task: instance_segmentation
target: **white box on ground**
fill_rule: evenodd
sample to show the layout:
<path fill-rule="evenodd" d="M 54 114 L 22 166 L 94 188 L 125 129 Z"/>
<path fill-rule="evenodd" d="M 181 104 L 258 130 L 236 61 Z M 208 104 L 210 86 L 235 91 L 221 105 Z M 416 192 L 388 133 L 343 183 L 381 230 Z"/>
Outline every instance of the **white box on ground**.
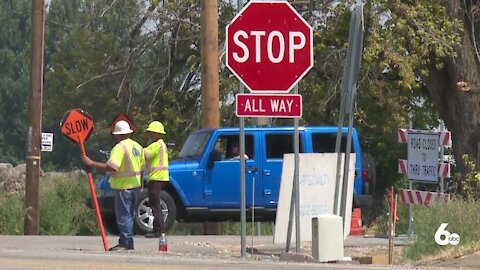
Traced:
<path fill-rule="evenodd" d="M 312 218 L 312 257 L 318 262 L 325 262 L 343 260 L 344 258 L 344 247 L 342 225 L 342 217 L 331 214 L 327 214 Z"/>
<path fill-rule="evenodd" d="M 314 154 L 300 154 L 299 171 L 300 195 L 300 223 L 301 241 L 311 241 L 312 237 L 311 222 L 312 218 L 324 214 L 333 214 L 336 174 L 337 155 L 333 153 L 316 153 Z M 280 189 L 277 210 L 274 237 L 274 243 L 286 243 L 291 196 L 293 184 L 294 166 L 294 154 L 285 154 L 284 156 Z M 353 197 L 353 185 L 355 166 L 355 154 L 351 154 L 350 159 L 346 208 L 346 220 L 344 230 L 344 238 L 346 238 L 350 232 L 351 217 Z M 292 231 L 292 243 L 295 239 L 295 222 L 294 217 Z M 341 177 L 343 177 L 343 170 L 344 156 L 342 153 L 342 158 Z"/>

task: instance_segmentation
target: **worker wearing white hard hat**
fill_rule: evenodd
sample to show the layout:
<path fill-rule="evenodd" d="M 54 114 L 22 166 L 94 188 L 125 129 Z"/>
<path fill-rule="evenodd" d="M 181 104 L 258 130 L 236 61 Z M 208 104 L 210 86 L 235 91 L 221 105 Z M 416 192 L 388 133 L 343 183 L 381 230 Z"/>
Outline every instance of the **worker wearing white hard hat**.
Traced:
<path fill-rule="evenodd" d="M 133 133 L 133 131 L 128 123 L 129 122 L 123 121 L 125 120 L 121 120 L 115 123 L 114 129 L 112 133 L 114 135 L 118 135 L 129 134 Z"/>
<path fill-rule="evenodd" d="M 114 205 L 117 223 L 120 233 L 119 243 L 110 249 L 110 251 L 134 250 L 133 234 L 134 214 L 135 205 L 139 194 L 142 178 L 141 180 L 142 169 L 145 161 L 143 147 L 137 142 L 130 138 L 133 131 L 125 120 L 121 120 L 115 123 L 113 133 L 118 143 L 112 148 L 109 160 L 106 163 L 93 161 L 85 155 L 83 159 L 84 164 L 91 167 L 108 172 L 111 175 L 109 181 L 112 188 L 115 192 L 115 196 Z"/>

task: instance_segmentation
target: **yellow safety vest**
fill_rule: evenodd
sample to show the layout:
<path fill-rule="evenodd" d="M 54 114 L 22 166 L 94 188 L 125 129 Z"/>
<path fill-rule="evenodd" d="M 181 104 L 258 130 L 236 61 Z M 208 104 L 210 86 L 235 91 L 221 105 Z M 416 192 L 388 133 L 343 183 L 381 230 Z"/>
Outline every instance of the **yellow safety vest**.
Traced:
<path fill-rule="evenodd" d="M 146 161 L 146 167 L 145 165 L 147 176 L 147 181 L 169 181 L 168 164 L 168 155 L 167 148 L 163 140 L 164 139 L 159 139 L 159 140 L 149 145 L 148 147 L 144 148 L 145 157 Z"/>
<path fill-rule="evenodd" d="M 116 170 L 115 172 L 110 172 L 111 177 L 109 181 L 112 188 L 121 190 L 135 188 L 141 186 L 141 178 L 142 168 L 145 162 L 145 159 L 142 146 L 135 141 L 129 138 L 121 141 L 116 144 L 111 151 L 110 159 L 107 161 L 107 165 Z"/>

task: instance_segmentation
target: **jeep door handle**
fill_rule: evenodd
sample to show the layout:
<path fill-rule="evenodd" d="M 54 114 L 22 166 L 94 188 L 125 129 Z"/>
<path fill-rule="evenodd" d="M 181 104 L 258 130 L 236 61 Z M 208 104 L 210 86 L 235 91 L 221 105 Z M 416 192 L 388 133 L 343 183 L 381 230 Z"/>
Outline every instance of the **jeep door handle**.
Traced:
<path fill-rule="evenodd" d="M 270 176 L 271 175 L 271 171 L 269 170 L 264 170 L 263 173 L 265 176 Z"/>
<path fill-rule="evenodd" d="M 259 168 L 253 167 L 246 167 L 247 172 L 250 173 L 256 173 L 258 169 Z"/>

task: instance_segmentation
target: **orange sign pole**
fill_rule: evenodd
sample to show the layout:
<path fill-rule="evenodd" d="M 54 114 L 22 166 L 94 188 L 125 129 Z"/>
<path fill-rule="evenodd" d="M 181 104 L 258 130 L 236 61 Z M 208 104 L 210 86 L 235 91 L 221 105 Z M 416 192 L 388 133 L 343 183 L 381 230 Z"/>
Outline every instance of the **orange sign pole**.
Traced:
<path fill-rule="evenodd" d="M 394 263 L 393 257 L 394 247 L 395 233 L 396 211 L 396 202 L 397 198 L 395 193 L 394 192 L 394 188 L 392 185 L 387 195 L 389 203 L 389 237 L 388 260 L 391 265 Z"/>
<path fill-rule="evenodd" d="M 108 251 L 109 247 L 108 245 L 108 241 L 105 232 L 103 222 L 99 207 L 95 188 L 92 174 L 91 169 L 86 170 L 89 182 L 91 192 L 93 201 L 95 207 L 98 223 L 99 225 L 102 238 L 105 251 Z M 81 152 L 82 156 L 86 156 L 86 152 L 83 140 L 82 140 L 79 135 L 79 143 L 81 150 Z"/>

